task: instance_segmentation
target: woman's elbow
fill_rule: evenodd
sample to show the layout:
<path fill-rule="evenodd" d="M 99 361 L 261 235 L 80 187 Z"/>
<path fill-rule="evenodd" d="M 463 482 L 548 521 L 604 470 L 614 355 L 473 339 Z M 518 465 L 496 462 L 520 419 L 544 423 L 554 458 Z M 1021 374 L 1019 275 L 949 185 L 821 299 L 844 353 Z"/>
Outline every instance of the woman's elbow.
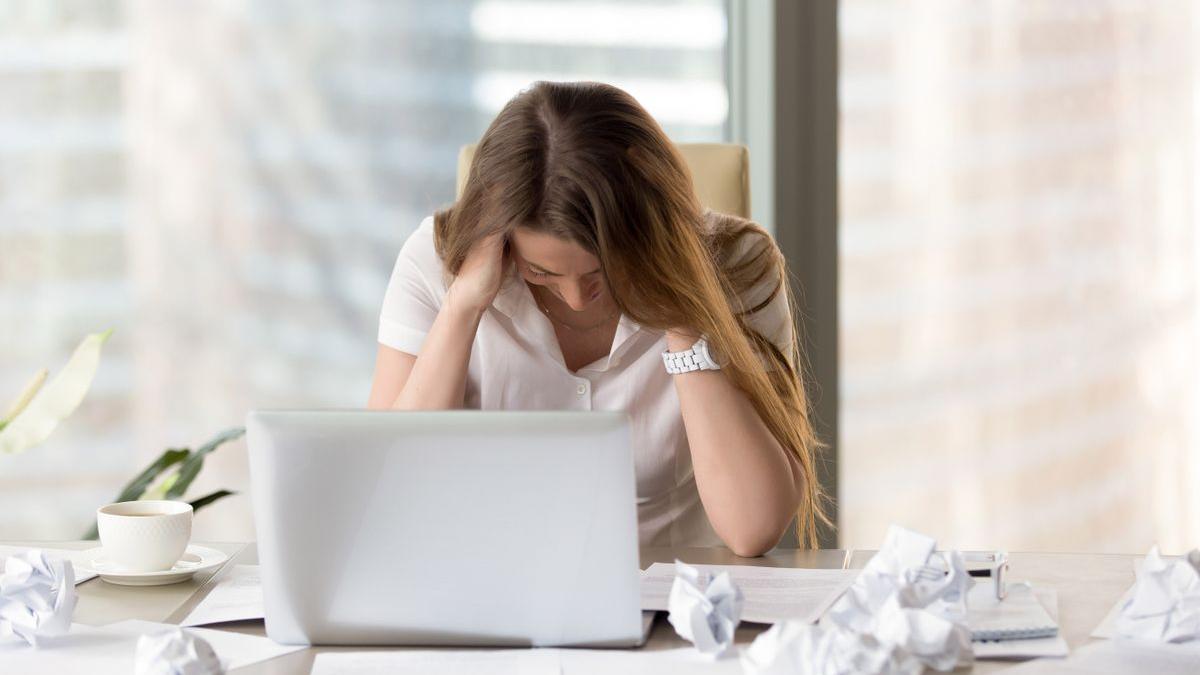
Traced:
<path fill-rule="evenodd" d="M 799 495 L 792 494 L 775 501 L 761 505 L 757 512 L 745 512 L 735 520 L 723 520 L 717 529 L 717 533 L 731 551 L 742 557 L 759 557 L 778 545 L 793 521 L 798 507 Z"/>
<path fill-rule="evenodd" d="M 784 532 L 784 528 L 746 528 L 742 531 L 736 532 L 722 538 L 728 548 L 736 555 L 740 557 L 759 557 L 774 548 L 782 538 Z"/>
<path fill-rule="evenodd" d="M 756 540 L 746 540 L 737 539 L 727 542 L 727 545 L 734 554 L 740 557 L 751 558 L 761 556 L 774 547 L 777 541 L 773 542 L 764 539 Z"/>

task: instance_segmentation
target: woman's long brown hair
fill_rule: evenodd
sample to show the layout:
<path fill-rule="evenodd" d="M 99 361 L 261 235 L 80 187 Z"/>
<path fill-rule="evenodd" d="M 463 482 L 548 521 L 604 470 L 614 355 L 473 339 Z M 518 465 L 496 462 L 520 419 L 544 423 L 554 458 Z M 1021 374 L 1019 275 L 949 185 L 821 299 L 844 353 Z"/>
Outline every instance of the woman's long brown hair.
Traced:
<path fill-rule="evenodd" d="M 746 394 L 777 441 L 796 456 L 805 480 L 796 520 L 801 541 L 815 547 L 817 521 L 826 522 L 813 458 L 818 446 L 802 381 L 801 353 L 795 331 L 787 354 L 753 329 L 746 319 L 782 292 L 793 305 L 784 259 L 764 229 L 739 217 L 707 216 L 698 202 L 687 166 L 655 120 L 628 93 L 606 84 L 538 82 L 512 99 L 496 117 L 478 145 L 463 193 L 457 203 L 435 214 L 435 244 L 447 273 L 456 275 L 471 247 L 484 236 L 521 226 L 565 237 L 598 257 L 613 298 L 621 310 L 642 326 L 664 330 L 686 327 L 704 336 L 725 361 L 722 371 Z M 735 243 L 745 236 L 753 237 L 751 252 L 730 260 Z M 749 291 L 765 287 L 774 289 L 748 300 Z"/>

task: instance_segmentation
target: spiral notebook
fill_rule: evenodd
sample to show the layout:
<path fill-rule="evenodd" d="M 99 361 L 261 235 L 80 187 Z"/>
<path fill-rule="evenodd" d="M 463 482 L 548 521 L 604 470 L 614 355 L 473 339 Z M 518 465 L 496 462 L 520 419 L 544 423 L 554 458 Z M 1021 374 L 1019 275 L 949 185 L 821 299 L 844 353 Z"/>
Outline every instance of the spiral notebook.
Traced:
<path fill-rule="evenodd" d="M 974 641 L 994 641 L 1042 638 L 1055 636 L 1059 630 L 1057 624 L 1027 585 L 1010 584 L 1007 599 L 996 600 L 993 585 L 987 581 L 975 585 L 968 594 L 968 624 Z"/>

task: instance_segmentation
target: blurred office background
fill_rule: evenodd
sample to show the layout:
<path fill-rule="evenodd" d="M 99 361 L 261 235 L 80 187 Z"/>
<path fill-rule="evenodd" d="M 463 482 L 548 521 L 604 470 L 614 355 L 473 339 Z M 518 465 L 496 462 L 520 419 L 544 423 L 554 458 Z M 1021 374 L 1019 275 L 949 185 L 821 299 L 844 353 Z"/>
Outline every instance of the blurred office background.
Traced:
<path fill-rule="evenodd" d="M 452 199 L 457 148 L 477 139 L 505 100 L 536 79 L 598 79 L 627 88 L 678 141 L 734 141 L 751 145 L 754 215 L 782 238 L 809 227 L 837 234 L 833 272 L 804 295 L 834 297 L 836 348 L 815 348 L 812 359 L 837 362 L 822 410 L 830 410 L 841 546 L 873 548 L 890 522 L 906 523 L 957 547 L 1141 552 L 1157 541 L 1169 552 L 1200 544 L 1200 214 L 1197 210 L 1200 12 L 1189 0 L 843 0 L 816 28 L 836 44 L 836 57 L 820 63 L 836 77 L 836 160 L 822 164 L 834 179 L 837 217 L 816 222 L 779 207 L 792 179 L 774 141 L 806 123 L 771 104 L 810 63 L 775 63 L 791 34 L 774 19 L 797 14 L 788 0 L 351 0 L 339 3 L 172 0 L 0 0 L 0 404 L 38 368 L 59 369 L 84 333 L 116 329 L 86 403 L 42 447 L 0 459 L 0 540 L 77 538 L 94 510 L 164 447 L 199 443 L 256 407 L 357 407 L 365 402 L 373 363 L 376 316 L 396 251 L 424 216 Z M 197 537 L 232 540 L 254 536 L 244 493 L 212 506 L 197 520 Z M 214 453 L 194 492 L 247 488 L 244 443 Z"/>

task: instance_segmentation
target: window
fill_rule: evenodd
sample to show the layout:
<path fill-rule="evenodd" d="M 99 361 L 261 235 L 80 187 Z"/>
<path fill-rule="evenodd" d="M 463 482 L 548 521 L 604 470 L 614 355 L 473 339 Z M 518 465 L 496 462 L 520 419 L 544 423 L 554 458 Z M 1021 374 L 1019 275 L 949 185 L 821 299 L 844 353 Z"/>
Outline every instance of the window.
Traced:
<path fill-rule="evenodd" d="M 1142 552 L 1157 540 L 1167 551 L 1180 551 L 1200 534 L 1197 338 L 1200 325 L 1197 205 L 1197 8 L 1192 2 L 994 2 L 890 3 L 844 0 L 841 6 L 841 449 L 842 545 L 876 547 L 890 521 L 936 533 L 944 546 Z"/>
<path fill-rule="evenodd" d="M 254 407 L 360 407 L 368 394 L 379 305 L 397 250 L 421 219 L 452 199 L 458 147 L 476 140 L 504 101 L 536 79 L 600 79 L 629 89 L 678 141 L 726 140 L 729 110 L 725 73 L 727 20 L 724 0 L 638 2 L 493 0 L 308 3 L 125 3 L 118 0 L 48 0 L 36 3 L 0 1 L 0 243 L 0 400 L 15 394 L 36 368 L 58 368 L 84 333 L 115 328 L 93 388 L 81 409 L 41 447 L 0 461 L 0 538 L 74 538 L 82 531 L 95 507 L 109 500 L 137 468 L 167 447 L 201 442 Z M 197 537 L 209 532 L 230 539 L 250 537 L 247 502 L 240 496 L 215 505 L 197 520 Z M 215 453 L 193 490 L 246 489 L 244 449 L 229 447 Z"/>

